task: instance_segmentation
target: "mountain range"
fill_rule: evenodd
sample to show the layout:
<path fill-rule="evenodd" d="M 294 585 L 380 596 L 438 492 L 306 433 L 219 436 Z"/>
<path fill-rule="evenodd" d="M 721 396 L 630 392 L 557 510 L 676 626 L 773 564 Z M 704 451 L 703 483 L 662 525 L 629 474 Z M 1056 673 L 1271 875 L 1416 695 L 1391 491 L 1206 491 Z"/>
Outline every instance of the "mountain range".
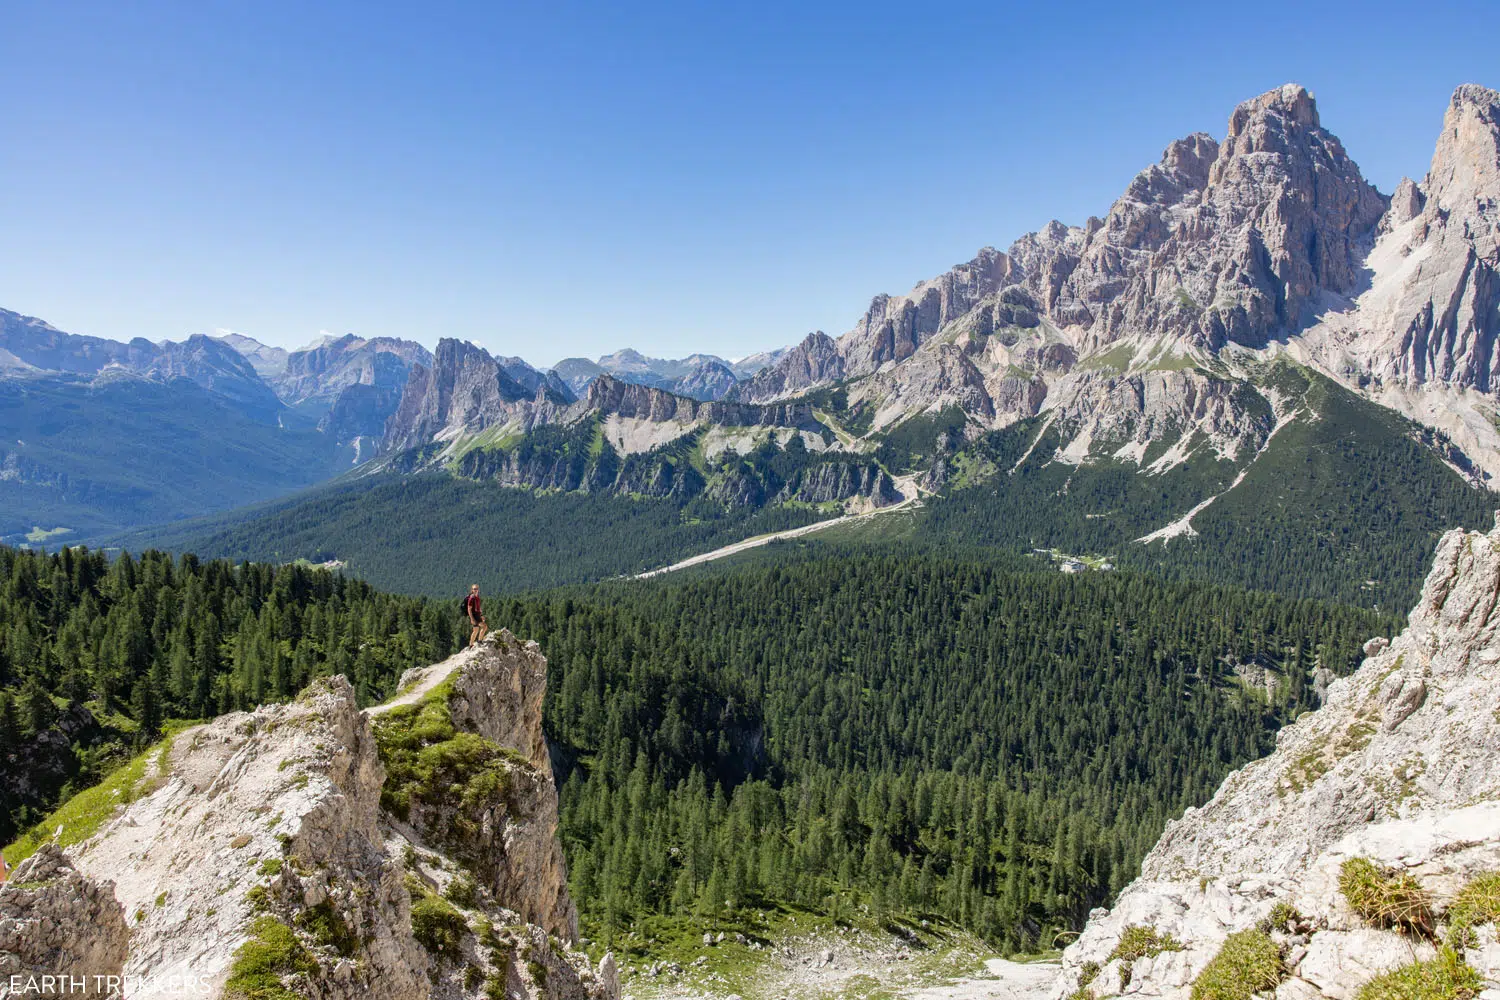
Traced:
<path fill-rule="evenodd" d="M 1477 483 L 1500 473 L 1500 442 L 1491 377 L 1500 320 L 1496 236 L 1500 229 L 1500 98 L 1492 90 L 1466 85 L 1454 93 L 1424 182 L 1403 181 L 1392 197 L 1377 192 L 1322 121 L 1307 90 L 1288 84 L 1236 107 L 1222 141 L 1201 132 L 1170 143 L 1159 162 L 1140 172 L 1106 214 L 1074 227 L 1055 222 L 999 251 L 992 248 L 901 296 L 878 295 L 850 331 L 835 339 L 819 331 L 726 388 L 721 398 L 762 406 L 837 388 L 816 419 L 836 448 L 858 454 L 916 415 L 959 410 L 966 440 L 1037 417 L 1061 438 L 1054 458 L 1073 465 L 1113 459 L 1159 474 L 1200 453 L 1243 464 L 1289 423 L 1312 415 L 1268 381 L 1279 360 L 1294 362 L 1427 427 L 1443 440 L 1444 457 Z M 577 424 L 585 410 L 557 408 L 555 399 L 521 401 L 504 388 L 436 425 L 413 426 L 399 414 L 387 428 L 387 450 L 441 440 L 451 451 L 469 436 L 501 426 L 523 433 L 540 423 Z M 728 370 L 720 360 L 700 355 L 665 364 L 626 350 L 592 365 L 572 358 L 557 371 L 581 397 L 602 378 L 631 381 L 682 396 L 680 380 Z M 614 443 L 628 454 L 660 446 L 670 438 L 657 424 L 667 408 L 659 403 L 622 420 Z M 688 422 L 673 410 L 680 437 L 694 425 L 725 425 L 696 411 Z M 439 345 L 437 367 L 468 365 L 471 352 L 447 352 Z"/>
<path fill-rule="evenodd" d="M 210 391 L 249 420 L 310 441 L 302 485 L 356 466 L 371 485 L 430 474 L 480 486 L 668 503 L 683 526 L 775 509 L 796 520 L 919 503 L 922 531 L 1010 548 L 1052 547 L 1175 572 L 1202 572 L 1216 549 L 1247 545 L 1243 585 L 1276 585 L 1294 565 L 1349 563 L 1318 592 L 1348 599 L 1358 588 L 1408 600 L 1421 574 L 1413 565 L 1395 583 L 1354 577 L 1362 545 L 1349 526 L 1366 521 L 1412 536 L 1386 538 L 1387 552 L 1483 516 L 1500 463 L 1500 413 L 1491 379 L 1500 324 L 1500 93 L 1469 84 L 1453 92 L 1425 177 L 1384 195 L 1367 182 L 1304 88 L 1289 83 L 1235 107 L 1221 139 L 1200 132 L 1171 142 L 1103 215 L 1072 226 L 1056 221 L 1000 250 L 992 248 L 901 295 L 877 295 L 843 336 L 815 332 L 793 347 L 731 362 L 705 353 L 667 361 L 626 349 L 593 361 L 572 357 L 547 370 L 446 337 L 430 352 L 412 341 L 347 336 L 286 353 L 238 335 L 155 345 L 67 336 L 39 321 L 4 313 L 0 341 L 7 385 L 69 384 L 73 394 L 113 374 Z M 256 481 L 218 503 L 112 518 L 120 528 L 179 518 L 285 492 L 285 485 Z M 47 490 L 48 476 L 19 444 L 4 457 L 12 481 Z M 0 529 L 8 537 L 67 524 L 33 509 Z"/>
<path fill-rule="evenodd" d="M 435 354 L 414 340 L 325 335 L 305 348 L 289 351 L 234 332 L 192 336 L 180 342 L 118 341 L 66 333 L 39 319 L 0 309 L 0 387 L 29 411 L 0 429 L 0 482 L 12 501 L 0 527 L 0 540 L 32 544 L 93 541 L 128 528 L 231 507 L 319 482 L 412 438 L 408 431 L 387 432 L 416 369 L 418 384 L 435 368 Z M 704 354 L 681 360 L 655 359 L 627 349 L 592 362 L 574 358 L 544 371 L 517 357 L 492 357 L 480 347 L 445 339 L 440 347 L 446 364 L 461 355 L 486 367 L 494 384 L 490 407 L 539 396 L 559 406 L 573 404 L 601 374 L 703 400 L 723 398 L 735 385 L 778 357 L 780 352 L 762 353 L 733 364 Z M 203 453 L 189 446 L 194 435 L 185 425 L 205 418 L 231 452 L 236 441 L 276 457 L 274 474 L 258 461 L 230 466 L 228 477 L 203 475 Z M 122 419 L 114 403 L 123 379 L 136 382 L 137 402 L 154 416 L 151 426 L 136 426 L 132 433 L 183 446 L 135 452 L 113 432 Z M 109 441 L 115 449 L 83 448 L 89 459 L 75 462 L 67 453 L 83 439 Z M 467 412 L 481 426 L 489 418 L 471 407 Z"/>

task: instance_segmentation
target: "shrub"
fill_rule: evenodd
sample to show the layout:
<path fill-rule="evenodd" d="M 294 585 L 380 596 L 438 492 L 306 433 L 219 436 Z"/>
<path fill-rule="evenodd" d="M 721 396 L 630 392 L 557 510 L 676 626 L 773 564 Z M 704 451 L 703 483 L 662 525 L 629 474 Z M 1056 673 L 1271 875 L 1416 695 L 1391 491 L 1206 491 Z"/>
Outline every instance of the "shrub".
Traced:
<path fill-rule="evenodd" d="M 1447 913 L 1449 946 L 1457 948 L 1469 947 L 1473 941 L 1472 929 L 1480 925 L 1500 921 L 1500 872 L 1490 872 L 1475 877 L 1459 893 Z"/>
<path fill-rule="evenodd" d="M 1081 987 L 1067 996 L 1064 1000 L 1097 1000 L 1096 994 L 1085 987 Z"/>
<path fill-rule="evenodd" d="M 1281 901 L 1274 904 L 1267 918 L 1270 928 L 1279 929 L 1286 929 L 1288 925 L 1294 925 L 1302 922 L 1302 916 L 1296 908 L 1286 901 Z"/>
<path fill-rule="evenodd" d="M 436 894 L 424 893 L 420 899 L 414 900 L 411 910 L 411 923 L 414 936 L 430 953 L 457 961 L 462 955 L 461 945 L 464 936 L 468 931 L 468 926 L 462 915 L 448 902 Z"/>
<path fill-rule="evenodd" d="M 342 915 L 327 899 L 315 906 L 309 907 L 296 916 L 294 923 L 300 928 L 308 932 L 318 944 L 333 948 L 341 955 L 347 957 L 354 955 L 358 940 Z"/>
<path fill-rule="evenodd" d="M 1340 868 L 1339 889 L 1353 910 L 1376 927 L 1396 929 L 1431 936 L 1434 922 L 1431 899 L 1414 876 L 1385 868 L 1366 858 L 1356 858 L 1346 860 Z"/>
<path fill-rule="evenodd" d="M 1128 963 L 1147 957 L 1153 957 L 1165 951 L 1182 951 L 1184 946 L 1169 934 L 1161 934 L 1155 928 L 1142 925 L 1131 925 L 1126 928 L 1109 959 L 1121 959 Z"/>
<path fill-rule="evenodd" d="M 251 937 L 236 952 L 224 992 L 225 1000 L 297 1000 L 298 994 L 283 985 L 282 978 L 286 975 L 316 971 L 317 964 L 289 927 L 272 917 L 262 916 L 251 925 Z"/>
<path fill-rule="evenodd" d="M 452 879 L 444 891 L 446 898 L 455 904 L 462 907 L 471 908 L 475 905 L 477 887 L 474 879 L 466 873 L 461 873 Z"/>
<path fill-rule="evenodd" d="M 1414 963 L 1380 976 L 1365 984 L 1355 996 L 1355 1000 L 1474 1000 L 1484 988 L 1484 983 L 1476 971 L 1467 965 L 1452 949 L 1443 948 L 1437 958 L 1431 961 Z"/>
<path fill-rule="evenodd" d="M 523 755 L 473 733 L 457 731 L 447 704 L 452 682 L 445 682 L 416 704 L 401 706 L 377 718 L 374 728 L 378 751 L 387 776 L 382 791 L 382 807 L 403 820 L 409 818 L 413 801 L 452 810 L 450 836 L 455 840 L 476 835 L 485 812 L 507 794 L 511 769 L 527 764 Z"/>
<path fill-rule="evenodd" d="M 1193 1000 L 1248 1000 L 1257 993 L 1275 988 L 1282 979 L 1282 962 L 1280 949 L 1265 932 L 1257 929 L 1248 929 L 1230 935 L 1217 953 L 1194 982 L 1191 995 Z"/>
<path fill-rule="evenodd" d="M 1099 962 L 1090 961 L 1083 964 L 1080 971 L 1079 986 L 1087 986 L 1095 980 L 1101 970 Z"/>

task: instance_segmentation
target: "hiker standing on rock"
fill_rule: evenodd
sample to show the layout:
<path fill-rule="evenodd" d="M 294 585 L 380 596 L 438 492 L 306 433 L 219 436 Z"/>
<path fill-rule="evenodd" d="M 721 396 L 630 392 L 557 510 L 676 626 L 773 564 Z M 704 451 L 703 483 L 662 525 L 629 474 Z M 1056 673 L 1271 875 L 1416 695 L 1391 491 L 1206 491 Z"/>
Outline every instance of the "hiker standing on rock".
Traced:
<path fill-rule="evenodd" d="M 484 639 L 487 633 L 487 624 L 483 615 L 479 586 L 476 582 L 471 585 L 470 591 L 464 602 L 465 611 L 468 617 L 472 627 L 468 648 L 471 648 Z"/>

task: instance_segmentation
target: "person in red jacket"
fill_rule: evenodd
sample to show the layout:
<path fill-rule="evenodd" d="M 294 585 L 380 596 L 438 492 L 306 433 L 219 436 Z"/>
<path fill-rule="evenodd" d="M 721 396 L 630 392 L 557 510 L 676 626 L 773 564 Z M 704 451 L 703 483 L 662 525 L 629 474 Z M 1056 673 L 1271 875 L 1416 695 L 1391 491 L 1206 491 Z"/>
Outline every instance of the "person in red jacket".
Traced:
<path fill-rule="evenodd" d="M 484 639 L 487 633 L 487 624 L 484 618 L 479 590 L 479 584 L 471 584 L 471 590 L 465 600 L 465 611 L 472 626 L 471 635 L 468 648 L 471 648 Z"/>

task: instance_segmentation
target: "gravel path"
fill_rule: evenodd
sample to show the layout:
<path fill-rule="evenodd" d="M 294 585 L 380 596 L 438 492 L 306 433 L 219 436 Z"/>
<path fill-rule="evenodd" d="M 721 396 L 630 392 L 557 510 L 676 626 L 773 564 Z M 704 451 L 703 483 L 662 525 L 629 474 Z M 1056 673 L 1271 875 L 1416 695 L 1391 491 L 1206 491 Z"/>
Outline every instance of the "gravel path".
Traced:
<path fill-rule="evenodd" d="M 989 976 L 975 977 L 938 987 L 931 987 L 909 994 L 909 1000 L 1045 1000 L 1058 974 L 1059 966 L 1055 963 L 1017 963 L 999 959 L 991 959 L 985 962 Z"/>
<path fill-rule="evenodd" d="M 912 477 L 904 477 L 895 481 L 905 498 L 900 502 L 891 506 L 838 517 L 787 530 L 754 537 L 685 559 L 670 565 L 635 575 L 632 579 L 646 579 L 720 559 L 779 540 L 794 538 L 836 526 L 908 509 L 920 505 L 919 493 Z"/>

